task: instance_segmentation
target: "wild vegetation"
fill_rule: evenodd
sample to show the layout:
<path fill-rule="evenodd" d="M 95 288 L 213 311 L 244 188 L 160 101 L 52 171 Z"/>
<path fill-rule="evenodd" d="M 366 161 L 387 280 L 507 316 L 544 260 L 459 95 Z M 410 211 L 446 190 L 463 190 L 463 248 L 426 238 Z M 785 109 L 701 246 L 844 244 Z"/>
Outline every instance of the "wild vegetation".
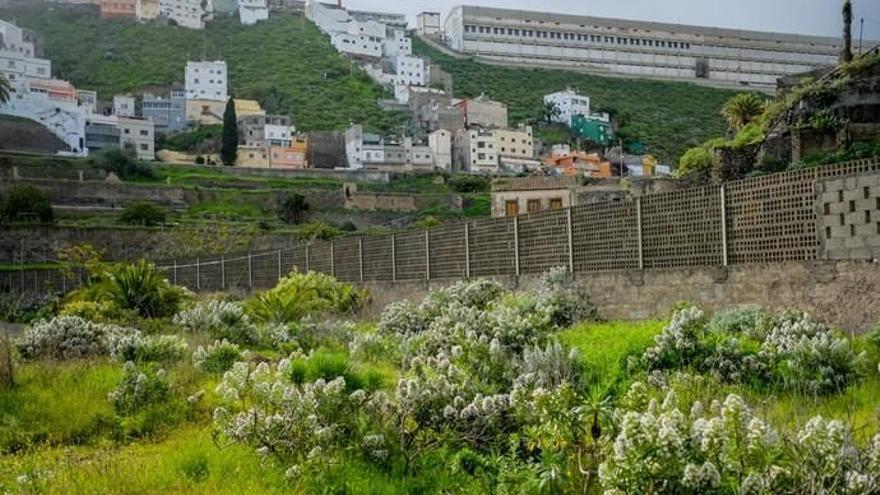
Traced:
<path fill-rule="evenodd" d="M 168 285 L 149 264 L 93 269 L 93 286 L 58 300 L 14 342 L 12 381 L 0 393 L 0 487 L 3 491 L 86 493 L 121 487 L 129 491 L 175 491 L 193 493 L 234 493 L 246 491 L 321 493 L 868 493 L 880 490 L 880 431 L 877 406 L 880 331 L 850 339 L 802 314 L 747 307 L 712 314 L 683 303 L 667 322 L 599 322 L 596 310 L 563 269 L 550 271 L 532 290 L 512 292 L 492 280 L 463 281 L 430 293 L 422 300 L 392 302 L 375 320 L 358 313 L 369 295 L 324 275 L 294 272 L 271 289 L 240 300 L 225 294 L 197 297 Z M 127 293 L 150 295 L 133 300 Z M 124 276 L 141 282 L 120 283 Z"/>

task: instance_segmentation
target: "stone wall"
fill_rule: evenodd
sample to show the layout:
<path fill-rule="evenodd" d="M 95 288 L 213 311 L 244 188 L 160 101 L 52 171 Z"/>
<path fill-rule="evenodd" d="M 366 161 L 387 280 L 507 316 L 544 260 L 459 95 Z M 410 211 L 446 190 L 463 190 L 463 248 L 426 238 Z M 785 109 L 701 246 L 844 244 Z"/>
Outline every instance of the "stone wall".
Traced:
<path fill-rule="evenodd" d="M 710 310 L 755 305 L 777 309 L 795 309 L 808 312 L 817 318 L 852 332 L 866 331 L 880 319 L 880 265 L 871 262 L 849 261 L 830 262 L 798 262 L 742 265 L 725 269 L 717 267 L 635 271 L 615 271 L 576 275 L 576 281 L 598 307 L 602 318 L 629 320 L 668 317 L 670 310 L 679 302 L 686 301 Z M 447 285 L 450 281 L 367 283 L 372 299 L 371 312 L 378 313 L 389 303 L 401 299 L 419 300 L 431 289 Z M 509 288 L 529 288 L 540 278 L 534 275 L 518 277 L 497 277 Z"/>

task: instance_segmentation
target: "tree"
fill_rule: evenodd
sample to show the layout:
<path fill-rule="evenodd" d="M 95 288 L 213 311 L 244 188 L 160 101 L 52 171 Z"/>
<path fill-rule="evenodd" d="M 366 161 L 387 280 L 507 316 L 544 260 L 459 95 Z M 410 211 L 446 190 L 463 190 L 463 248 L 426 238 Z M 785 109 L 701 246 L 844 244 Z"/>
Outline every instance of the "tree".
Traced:
<path fill-rule="evenodd" d="M 54 219 L 50 194 L 44 190 L 29 186 L 15 186 L 8 190 L 5 199 L 0 200 L 0 219 L 5 222 L 27 221 L 38 220 L 43 223 L 52 223 Z"/>
<path fill-rule="evenodd" d="M 229 98 L 224 112 L 222 138 L 221 151 L 221 159 L 224 165 L 230 166 L 235 165 L 237 158 L 237 151 L 239 140 L 236 112 L 233 98 Z"/>
<path fill-rule="evenodd" d="M 287 194 L 281 201 L 278 207 L 277 213 L 279 218 L 286 223 L 291 224 L 299 224 L 303 221 L 305 212 L 308 210 L 309 206 L 304 196 L 300 194 Z"/>
<path fill-rule="evenodd" d="M 148 201 L 140 201 L 138 202 L 133 202 L 125 206 L 124 210 L 119 218 L 120 222 L 126 224 L 152 227 L 164 224 L 166 220 L 166 210 L 159 205 Z"/>
<path fill-rule="evenodd" d="M 727 121 L 732 134 L 734 134 L 750 123 L 758 119 L 764 113 L 766 105 L 764 100 L 756 94 L 752 93 L 742 93 L 734 96 L 727 101 L 724 105 L 721 112 Z"/>
<path fill-rule="evenodd" d="M 841 63 L 847 63 L 853 61 L 852 44 L 852 33 L 853 11 L 851 0 L 844 0 L 843 5 L 843 46 L 841 51 L 840 60 Z"/>
<path fill-rule="evenodd" d="M 550 124 L 554 122 L 554 120 L 560 116 L 561 112 L 560 108 L 555 101 L 545 101 L 543 109 L 543 116 L 546 122 L 546 123 Z"/>
<path fill-rule="evenodd" d="M 0 74 L 0 105 L 9 101 L 12 90 L 11 85 L 8 79 L 2 74 Z"/>

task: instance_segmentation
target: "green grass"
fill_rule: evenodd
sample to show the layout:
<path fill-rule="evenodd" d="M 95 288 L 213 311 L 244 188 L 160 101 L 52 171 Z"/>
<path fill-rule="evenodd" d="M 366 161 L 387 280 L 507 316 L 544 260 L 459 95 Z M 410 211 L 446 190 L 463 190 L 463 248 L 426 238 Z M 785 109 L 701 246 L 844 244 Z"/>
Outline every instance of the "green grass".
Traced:
<path fill-rule="evenodd" d="M 642 142 L 648 152 L 654 153 L 667 162 L 676 160 L 687 149 L 726 132 L 726 123 L 720 114 L 721 106 L 736 92 L 703 87 L 689 83 L 604 77 L 560 70 L 509 68 L 479 63 L 471 59 L 457 59 L 431 48 L 417 38 L 412 41 L 415 54 L 428 56 L 454 77 L 456 97 L 475 97 L 484 93 L 508 105 L 510 125 L 541 118 L 543 107 L 543 95 L 570 87 L 580 89 L 582 93 L 591 97 L 592 105 L 596 111 L 610 112 L 615 123 L 620 124 L 619 135 L 626 143 Z M 567 139 L 565 133 L 556 128 L 536 130 L 537 136 L 551 142 Z"/>
<path fill-rule="evenodd" d="M 115 94 L 137 91 L 145 87 L 166 86 L 183 81 L 185 62 L 203 57 L 214 58 L 221 54 L 228 64 L 230 92 L 236 97 L 260 100 L 267 112 L 289 114 L 300 131 L 345 129 L 352 121 L 382 130 L 397 129 L 407 116 L 379 111 L 375 101 L 389 96 L 363 73 L 335 51 L 327 39 L 305 17 L 289 14 L 274 14 L 268 22 L 248 27 L 241 26 L 236 16 L 220 18 L 201 31 L 172 26 L 140 25 L 132 20 L 101 20 L 94 7 L 71 6 L 33 1 L 23 5 L 0 7 L 0 19 L 14 19 L 18 25 L 35 30 L 45 39 L 45 57 L 53 61 L 53 72 L 57 77 L 70 80 L 79 88 L 97 90 L 101 100 L 108 101 Z"/>

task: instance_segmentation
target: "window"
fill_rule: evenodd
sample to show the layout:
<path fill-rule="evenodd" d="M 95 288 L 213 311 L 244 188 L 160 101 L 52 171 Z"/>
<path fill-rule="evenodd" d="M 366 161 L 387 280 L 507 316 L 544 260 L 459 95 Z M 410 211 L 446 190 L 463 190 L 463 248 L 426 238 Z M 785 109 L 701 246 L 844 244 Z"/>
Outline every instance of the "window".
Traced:
<path fill-rule="evenodd" d="M 514 217 L 518 215 L 519 211 L 519 206 L 517 201 L 513 200 L 509 200 L 505 202 L 505 217 Z"/>
<path fill-rule="evenodd" d="M 528 213 L 535 213 L 540 211 L 541 209 L 541 200 L 539 199 L 531 199 L 527 201 L 527 209 Z"/>
<path fill-rule="evenodd" d="M 140 130 L 140 135 L 143 136 L 149 136 L 149 134 L 148 130 Z"/>
<path fill-rule="evenodd" d="M 149 151 L 149 147 L 148 144 L 146 144 L 142 143 L 141 145 L 140 143 L 140 149 L 143 151 Z"/>
<path fill-rule="evenodd" d="M 559 210 L 563 208 L 562 198 L 551 198 L 549 202 L 549 206 L 551 210 Z"/>

